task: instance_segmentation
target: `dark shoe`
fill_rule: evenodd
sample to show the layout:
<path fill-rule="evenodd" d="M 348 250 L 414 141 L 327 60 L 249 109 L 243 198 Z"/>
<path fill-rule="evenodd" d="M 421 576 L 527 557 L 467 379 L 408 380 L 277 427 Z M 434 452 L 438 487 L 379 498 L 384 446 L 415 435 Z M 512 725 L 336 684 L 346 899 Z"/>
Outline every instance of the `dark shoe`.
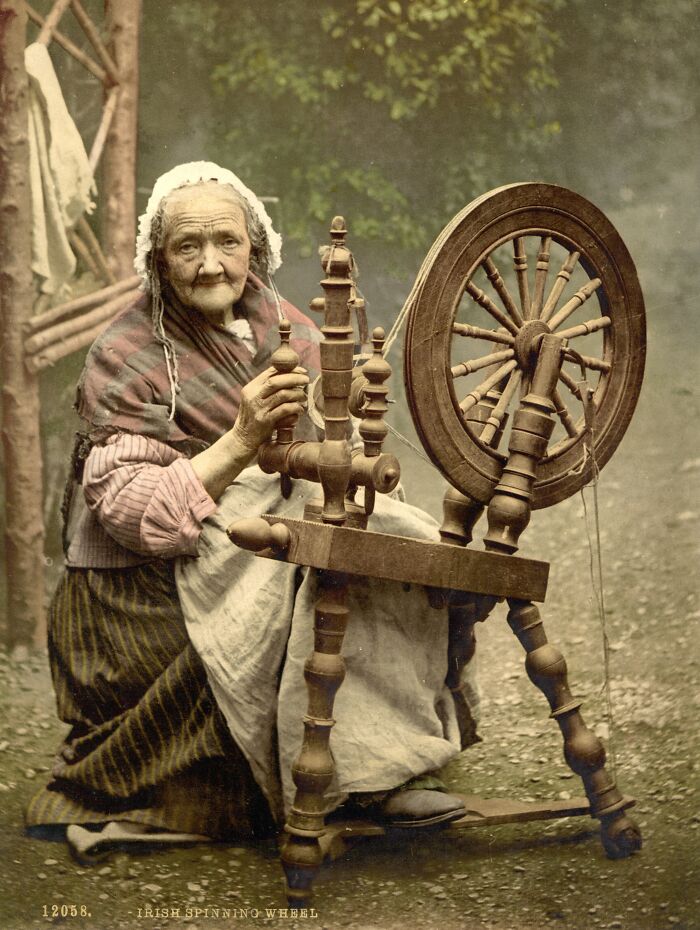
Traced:
<path fill-rule="evenodd" d="M 424 789 L 409 789 L 395 792 L 377 806 L 377 817 L 389 826 L 400 828 L 416 828 L 448 823 L 457 820 L 466 815 L 467 811 L 461 799 L 453 795 L 439 791 Z"/>

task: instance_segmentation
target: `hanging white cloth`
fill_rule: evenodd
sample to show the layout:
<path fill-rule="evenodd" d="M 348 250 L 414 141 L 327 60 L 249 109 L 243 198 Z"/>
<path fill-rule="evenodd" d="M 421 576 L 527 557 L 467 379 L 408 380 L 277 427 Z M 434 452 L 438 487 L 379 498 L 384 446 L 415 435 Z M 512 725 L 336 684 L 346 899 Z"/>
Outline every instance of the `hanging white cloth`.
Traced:
<path fill-rule="evenodd" d="M 74 273 L 76 261 L 65 230 L 72 228 L 83 213 L 93 208 L 92 196 L 95 192 L 94 178 L 81 137 L 68 111 L 47 47 L 34 42 L 25 49 L 25 65 L 29 79 L 29 164 L 32 210 L 32 271 L 42 279 L 40 288 L 43 293 L 55 294 Z"/>

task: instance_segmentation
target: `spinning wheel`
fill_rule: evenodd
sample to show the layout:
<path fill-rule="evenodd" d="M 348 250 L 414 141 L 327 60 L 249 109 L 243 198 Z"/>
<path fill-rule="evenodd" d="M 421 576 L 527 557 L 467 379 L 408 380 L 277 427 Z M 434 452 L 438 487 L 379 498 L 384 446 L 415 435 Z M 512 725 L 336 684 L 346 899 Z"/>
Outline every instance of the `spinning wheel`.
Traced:
<path fill-rule="evenodd" d="M 568 339 L 569 347 L 553 396 L 558 424 L 545 456 L 537 466 L 532 508 L 547 507 L 573 494 L 592 477 L 593 464 L 585 449 L 586 433 L 578 371 L 584 365 L 595 412 L 595 461 L 602 468 L 617 447 L 633 414 L 644 370 L 645 332 L 643 299 L 634 267 L 624 243 L 605 216 L 583 197 L 557 186 L 527 182 L 499 188 L 470 203 L 440 234 L 422 266 L 408 315 L 404 366 L 406 391 L 417 432 L 428 455 L 452 485 L 479 503 L 488 504 L 508 456 L 498 448 L 511 413 L 529 387 L 542 335 L 551 332 Z"/>
<path fill-rule="evenodd" d="M 285 828 L 288 838 L 281 852 L 290 903 L 308 901 L 315 872 L 337 838 L 383 832 L 380 824 L 325 823 L 324 794 L 335 771 L 330 742 L 335 694 L 345 675 L 340 650 L 349 616 L 348 585 L 366 576 L 428 587 L 434 606 L 450 604 L 450 636 L 462 644 L 498 598 L 508 600 L 508 623 L 525 651 L 527 675 L 544 696 L 561 731 L 566 762 L 581 779 L 586 796 L 560 807 L 469 799 L 468 814 L 453 825 L 454 830 L 481 823 L 589 813 L 600 820 L 602 842 L 610 857 L 627 857 L 642 846 L 639 831 L 626 812 L 635 802 L 622 794 L 605 766 L 604 745 L 583 721 L 579 701 L 568 688 L 566 659 L 548 640 L 536 602 L 545 600 L 548 564 L 514 556 L 533 509 L 557 503 L 580 489 L 613 454 L 632 416 L 643 375 L 645 335 L 643 301 L 632 260 L 617 232 L 598 209 L 571 191 L 542 183 L 502 187 L 474 201 L 447 226 L 428 254 L 406 306 L 405 381 L 412 414 L 424 448 L 452 486 L 446 494 L 440 543 L 379 533 L 367 529 L 376 493 L 389 493 L 399 481 L 400 462 L 383 451 L 389 368 L 382 329 L 372 332 L 374 352 L 357 378 L 353 363 L 353 262 L 342 217 L 333 219 L 330 245 L 322 260 L 324 297 L 311 302 L 325 317 L 321 347 L 324 441 L 296 442 L 288 422 L 258 452 L 262 470 L 280 473 L 283 493 L 294 477 L 319 482 L 324 499 L 306 502 L 303 520 L 270 515 L 239 521 L 227 529 L 232 542 L 266 557 L 316 568 L 320 593 L 315 608 L 314 651 L 304 667 L 309 696 L 301 753 L 291 771 L 297 792 Z M 288 347 L 289 324 L 280 324 L 283 345 L 270 360 L 281 372 L 298 363 Z M 468 548 L 474 524 L 488 504 L 484 551 Z M 349 451 L 350 410 L 359 416 L 363 450 Z M 459 691 L 458 659 L 452 661 L 445 682 L 454 695 Z M 365 489 L 362 506 L 353 500 L 359 487 Z"/>

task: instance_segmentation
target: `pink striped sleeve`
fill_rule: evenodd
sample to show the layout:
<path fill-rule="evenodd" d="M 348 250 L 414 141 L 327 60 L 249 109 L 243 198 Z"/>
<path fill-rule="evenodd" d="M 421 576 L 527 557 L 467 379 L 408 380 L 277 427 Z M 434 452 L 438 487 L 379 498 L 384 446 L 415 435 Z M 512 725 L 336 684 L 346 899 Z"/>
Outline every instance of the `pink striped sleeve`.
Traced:
<path fill-rule="evenodd" d="M 86 461 L 83 482 L 84 495 L 88 505 L 108 534 L 121 545 L 137 553 L 165 558 L 197 554 L 197 544 L 203 520 L 216 510 L 216 504 L 206 491 L 186 458 L 162 442 L 131 434 L 122 434 L 111 438 L 103 445 L 94 447 Z"/>

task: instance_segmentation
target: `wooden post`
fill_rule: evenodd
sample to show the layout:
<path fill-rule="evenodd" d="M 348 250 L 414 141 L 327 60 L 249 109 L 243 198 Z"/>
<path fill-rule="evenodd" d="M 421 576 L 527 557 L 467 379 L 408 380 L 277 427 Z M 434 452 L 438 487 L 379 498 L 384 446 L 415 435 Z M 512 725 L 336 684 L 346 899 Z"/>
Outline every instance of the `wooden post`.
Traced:
<path fill-rule="evenodd" d="M 39 392 L 37 377 L 29 373 L 24 364 L 22 325 L 31 314 L 34 296 L 31 273 L 31 204 L 29 180 L 28 121 L 28 84 L 24 63 L 24 50 L 26 43 L 26 12 L 22 0 L 0 0 L 0 94 L 2 101 L 0 132 L 0 301 L 2 325 L 2 436 L 4 455 L 5 529 L 7 597 L 7 637 L 8 647 L 29 646 L 35 636 L 43 639 L 43 615 L 44 611 L 42 481 L 39 429 Z"/>
<path fill-rule="evenodd" d="M 105 0 L 105 21 L 110 39 L 110 51 L 120 77 L 119 96 L 115 113 L 111 122 L 102 160 L 103 232 L 102 242 L 110 269 L 116 280 L 133 275 L 133 260 L 136 229 L 136 171 L 139 33 L 142 0 Z"/>

